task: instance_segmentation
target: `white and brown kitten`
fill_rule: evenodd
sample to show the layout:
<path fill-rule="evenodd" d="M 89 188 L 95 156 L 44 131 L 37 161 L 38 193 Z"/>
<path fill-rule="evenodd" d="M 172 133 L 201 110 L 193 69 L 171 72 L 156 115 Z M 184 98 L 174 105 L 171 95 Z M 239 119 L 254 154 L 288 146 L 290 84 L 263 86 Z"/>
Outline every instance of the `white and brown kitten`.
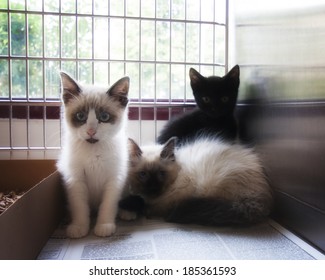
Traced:
<path fill-rule="evenodd" d="M 202 137 L 193 142 L 176 147 L 176 138 L 172 138 L 164 145 L 153 145 L 140 148 L 134 141 L 130 141 L 131 161 L 129 172 L 128 186 L 133 198 L 140 197 L 144 200 L 144 211 L 147 216 L 162 217 L 171 222 L 184 223 L 192 223 L 204 225 L 245 225 L 260 222 L 268 216 L 271 210 L 272 202 L 272 193 L 264 174 L 259 158 L 252 150 L 237 144 L 232 145 L 213 139 Z M 120 207 L 124 210 L 137 211 L 136 207 L 128 205 L 132 197 L 120 201 Z"/>
<path fill-rule="evenodd" d="M 102 87 L 81 85 L 67 74 L 61 71 L 62 93 L 62 98 L 64 105 L 64 136 L 61 154 L 57 164 L 58 170 L 62 175 L 66 190 L 71 219 L 71 223 L 67 226 L 67 235 L 72 238 L 79 238 L 88 234 L 90 226 L 90 216 L 92 212 L 98 213 L 94 231 L 97 236 L 108 236 L 114 233 L 116 227 L 115 222 L 120 196 L 126 179 L 128 167 L 128 156 L 126 131 L 129 78 L 125 76 L 109 88 Z"/>

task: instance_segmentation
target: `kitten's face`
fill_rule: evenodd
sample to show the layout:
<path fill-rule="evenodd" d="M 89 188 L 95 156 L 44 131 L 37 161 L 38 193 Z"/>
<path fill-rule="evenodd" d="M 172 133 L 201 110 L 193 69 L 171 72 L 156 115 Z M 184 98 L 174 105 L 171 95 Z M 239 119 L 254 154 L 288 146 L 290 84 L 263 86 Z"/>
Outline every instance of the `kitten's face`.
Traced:
<path fill-rule="evenodd" d="M 205 77 L 192 68 L 191 68 L 189 73 L 194 97 L 199 108 L 207 114 L 212 117 L 217 117 L 228 114 L 232 114 L 234 110 L 237 100 L 238 91 L 239 83 L 239 66 L 237 65 L 230 70 L 228 74 L 223 77 L 212 76 L 210 77 Z"/>
<path fill-rule="evenodd" d="M 63 90 L 62 98 L 63 98 L 65 109 L 65 120 L 70 130 L 77 138 L 90 144 L 94 144 L 114 135 L 119 130 L 122 123 L 124 114 L 128 101 L 127 97 L 129 86 L 129 78 L 126 77 L 121 79 L 108 89 L 91 86 L 82 86 L 65 73 L 61 73 L 61 78 Z"/>
<path fill-rule="evenodd" d="M 129 174 L 130 192 L 135 195 L 139 195 L 146 200 L 154 199 L 165 193 L 173 182 L 175 181 L 179 171 L 179 167 L 175 160 L 174 150 L 175 146 L 175 139 L 172 139 L 166 143 L 162 150 L 161 148 L 154 150 L 146 151 L 146 149 L 141 150 L 139 146 L 134 141 L 130 139 L 129 144 L 131 167 L 130 165 Z"/>

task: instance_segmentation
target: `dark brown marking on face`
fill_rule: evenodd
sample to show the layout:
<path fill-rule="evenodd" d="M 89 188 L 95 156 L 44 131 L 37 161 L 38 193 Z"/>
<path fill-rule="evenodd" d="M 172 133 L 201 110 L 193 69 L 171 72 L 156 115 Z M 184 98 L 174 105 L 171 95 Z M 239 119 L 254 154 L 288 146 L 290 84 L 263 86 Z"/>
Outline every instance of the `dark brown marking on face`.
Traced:
<path fill-rule="evenodd" d="M 143 154 L 143 153 L 139 146 L 132 140 L 129 141 L 130 161 L 131 161 L 129 173 L 129 181 L 131 188 L 131 192 L 142 197 L 146 200 L 154 199 L 165 193 L 165 192 L 173 183 L 176 179 L 180 168 L 175 159 L 173 146 L 174 144 L 174 140 L 167 142 L 160 155 L 155 161 L 148 161 Z"/>
<path fill-rule="evenodd" d="M 159 160 L 155 162 L 146 162 L 142 159 L 136 166 L 131 167 L 132 170 L 130 172 L 131 176 L 131 180 L 130 180 L 132 191 L 136 194 L 146 199 L 154 198 L 158 197 L 163 194 L 174 181 L 176 179 L 178 172 L 178 166 L 173 164 L 169 165 L 165 162 Z"/>
<path fill-rule="evenodd" d="M 94 108 L 92 107 L 88 105 L 83 105 L 79 106 L 70 113 L 70 121 L 74 127 L 79 127 L 83 125 L 87 122 L 89 111 Z M 109 107 L 107 106 L 101 106 L 97 108 L 95 108 L 94 107 L 96 116 L 98 123 L 109 123 L 113 125 L 116 121 L 117 118 L 115 114 L 110 112 L 111 111 Z"/>
<path fill-rule="evenodd" d="M 82 87 L 72 78 L 68 74 L 61 72 L 61 78 L 63 90 L 62 97 L 64 102 L 66 121 L 73 127 L 78 128 L 86 124 L 89 118 L 89 114 L 93 109 L 95 112 L 96 118 L 99 124 L 103 123 L 114 125 L 122 118 L 128 101 L 127 97 L 129 88 L 129 78 L 125 77 L 116 82 L 107 92 L 105 89 L 98 88 L 98 93 L 91 89 L 87 92 L 88 87 Z"/>

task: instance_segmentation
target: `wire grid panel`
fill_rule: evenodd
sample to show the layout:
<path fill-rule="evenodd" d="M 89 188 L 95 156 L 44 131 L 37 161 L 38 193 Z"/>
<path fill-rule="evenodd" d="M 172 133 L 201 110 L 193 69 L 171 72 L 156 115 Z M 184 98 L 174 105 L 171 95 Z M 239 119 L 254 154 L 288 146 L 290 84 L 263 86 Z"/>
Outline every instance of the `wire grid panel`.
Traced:
<path fill-rule="evenodd" d="M 1 133 L 0 144 L 2 148 L 10 149 L 19 148 L 60 148 L 60 141 L 54 139 L 60 137 L 59 105 L 60 82 L 58 72 L 62 70 L 68 72 L 82 83 L 90 83 L 111 84 L 126 74 L 131 78 L 130 98 L 133 102 L 130 107 L 138 107 L 151 105 L 152 111 L 158 103 L 170 106 L 176 102 L 185 104 L 193 100 L 189 86 L 188 70 L 192 66 L 206 75 L 222 75 L 227 69 L 227 14 L 228 0 L 154 0 L 120 0 L 108 1 L 70 0 L 44 1 L 26 0 L 0 0 L 0 25 L 4 26 L 0 32 L 0 101 Z"/>

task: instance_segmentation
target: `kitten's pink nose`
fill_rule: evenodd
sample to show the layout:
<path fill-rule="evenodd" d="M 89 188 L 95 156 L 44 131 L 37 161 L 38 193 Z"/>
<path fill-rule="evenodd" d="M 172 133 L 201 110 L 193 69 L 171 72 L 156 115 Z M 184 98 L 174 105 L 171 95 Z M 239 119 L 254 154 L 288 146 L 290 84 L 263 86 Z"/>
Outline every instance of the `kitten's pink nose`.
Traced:
<path fill-rule="evenodd" d="M 89 129 L 88 128 L 87 133 L 90 137 L 93 137 L 96 133 L 97 132 L 93 129 Z"/>

